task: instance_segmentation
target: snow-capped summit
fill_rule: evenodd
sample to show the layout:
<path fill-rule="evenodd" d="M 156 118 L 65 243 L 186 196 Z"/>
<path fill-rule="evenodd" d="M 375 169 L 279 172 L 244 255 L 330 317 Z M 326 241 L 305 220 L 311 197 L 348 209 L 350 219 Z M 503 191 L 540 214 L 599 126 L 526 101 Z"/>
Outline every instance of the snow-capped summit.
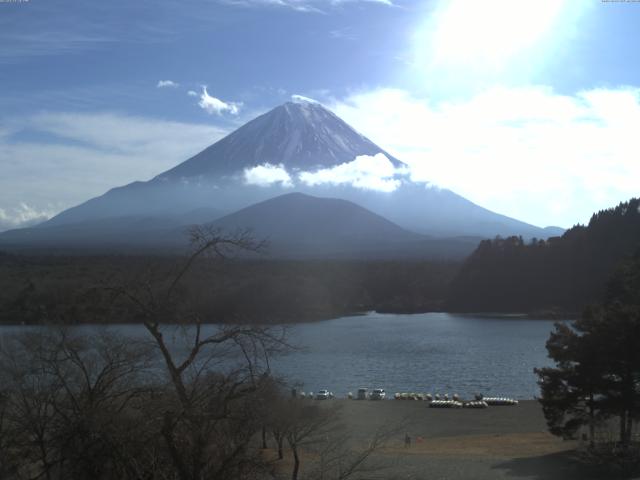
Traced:
<path fill-rule="evenodd" d="M 303 170 L 308 171 L 336 166 L 354 160 L 357 156 L 384 153 L 397 168 L 403 165 L 319 103 L 296 95 L 292 101 L 279 106 L 249 122 L 232 133 L 193 157 L 157 177 L 165 181 L 191 178 L 195 177 L 212 179 L 221 176 L 230 176 L 249 168 L 265 164 L 282 165 L 289 171 Z"/>
<path fill-rule="evenodd" d="M 309 103 L 313 103 L 320 104 L 322 103 L 316 100 L 302 95 L 296 94 L 295 94 L 291 96 L 291 101 L 294 103 L 302 103 L 300 104 Z"/>

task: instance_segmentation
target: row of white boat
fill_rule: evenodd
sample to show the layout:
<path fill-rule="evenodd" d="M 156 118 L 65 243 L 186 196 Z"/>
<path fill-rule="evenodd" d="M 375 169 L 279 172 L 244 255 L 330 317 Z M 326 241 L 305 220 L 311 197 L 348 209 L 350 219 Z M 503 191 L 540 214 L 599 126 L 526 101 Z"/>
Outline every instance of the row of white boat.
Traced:
<path fill-rule="evenodd" d="M 474 408 L 478 409 L 487 408 L 490 406 L 513 406 L 518 405 L 518 400 L 506 397 L 485 397 L 481 395 L 476 395 L 475 400 L 469 401 L 462 401 L 458 394 L 453 394 L 450 398 L 448 394 L 438 394 L 432 395 L 428 393 L 406 393 L 395 393 L 394 399 L 398 400 L 427 401 L 430 408 Z M 319 390 L 315 396 L 313 392 L 298 392 L 293 395 L 301 398 L 316 399 L 321 400 L 334 398 L 334 394 L 327 390 Z M 384 389 L 376 389 L 371 395 L 367 394 L 366 389 L 360 389 L 356 398 L 362 400 L 384 400 Z M 350 391 L 347 398 L 351 399 L 355 398 Z"/>
<path fill-rule="evenodd" d="M 460 399 L 458 394 L 452 394 L 451 399 L 447 393 L 442 395 L 438 394 L 432 395 L 429 393 L 395 393 L 394 398 L 397 400 L 407 400 L 428 401 L 441 400 L 446 401 L 450 400 L 459 401 Z"/>
<path fill-rule="evenodd" d="M 453 394 L 450 399 L 448 394 L 441 395 L 437 394 L 434 396 L 428 393 L 396 393 L 393 397 L 397 400 L 406 400 L 425 401 L 429 402 L 429 406 L 433 408 L 486 408 L 489 406 L 513 406 L 518 404 L 518 400 L 505 397 L 484 397 L 481 395 L 476 395 L 475 400 L 471 401 L 461 401 L 459 395 Z"/>

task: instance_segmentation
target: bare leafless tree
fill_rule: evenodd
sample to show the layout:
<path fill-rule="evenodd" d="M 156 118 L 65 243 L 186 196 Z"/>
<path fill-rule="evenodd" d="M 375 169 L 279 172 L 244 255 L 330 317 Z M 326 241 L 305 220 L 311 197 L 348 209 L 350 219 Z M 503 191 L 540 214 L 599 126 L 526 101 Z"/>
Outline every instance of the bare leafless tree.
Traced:
<path fill-rule="evenodd" d="M 117 336 L 104 332 L 88 338 L 79 334 L 71 334 L 60 328 L 22 334 L 4 340 L 0 354 L 2 381 L 7 389 L 4 423 L 5 431 L 10 438 L 6 447 L 18 478 L 96 478 L 108 472 L 113 472 L 117 465 L 128 459 L 121 454 L 130 450 L 130 432 L 139 428 L 132 413 L 135 402 L 147 394 L 149 389 L 145 381 L 138 377 L 149 359 L 148 351 Z"/>
<path fill-rule="evenodd" d="M 218 319 L 204 318 L 185 293 L 182 287 L 192 269 L 207 262 L 216 262 L 238 252 L 259 252 L 265 244 L 253 240 L 248 230 L 228 235 L 204 225 L 191 230 L 192 251 L 170 279 L 154 284 L 150 280 L 139 281 L 132 285 L 109 286 L 109 290 L 118 298 L 125 298 L 134 307 L 161 354 L 172 389 L 172 400 L 164 406 L 161 434 L 178 477 L 183 480 L 198 480 L 204 478 L 238 478 L 243 472 L 256 468 L 257 458 L 248 454 L 249 444 L 254 435 L 265 423 L 257 417 L 257 409 L 250 404 L 257 401 L 260 380 L 269 370 L 269 356 L 287 347 L 283 330 L 243 324 L 203 326 L 205 320 L 210 324 Z M 165 335 L 173 325 L 179 325 L 182 342 L 179 350 L 172 338 Z"/>
<path fill-rule="evenodd" d="M 329 432 L 325 437 L 325 441 L 316 443 L 314 451 L 318 459 L 306 478 L 316 480 L 346 480 L 350 478 L 390 478 L 389 469 L 394 463 L 387 458 L 383 459 L 378 455 L 391 439 L 397 438 L 404 429 L 402 425 L 386 425 L 376 430 L 372 438 L 363 444 L 354 441 L 349 432 L 339 429 Z"/>
<path fill-rule="evenodd" d="M 0 443 L 2 468 L 16 479 L 101 478 L 172 480 L 239 479 L 268 475 L 269 465 L 257 449 L 260 433 L 272 432 L 282 460 L 286 441 L 294 460 L 292 479 L 301 476 L 302 458 L 311 458 L 304 466 L 305 477 L 342 480 L 371 471 L 371 460 L 389 435 L 381 430 L 365 445 L 355 444 L 344 429 L 338 409 L 283 394 L 283 386 L 271 376 L 269 357 L 289 349 L 283 329 L 240 323 L 215 323 L 219 318 L 206 318 L 187 283 L 194 269 L 200 269 L 198 280 L 203 281 L 202 270 L 213 266 L 238 251 L 257 253 L 263 245 L 253 240 L 247 231 L 229 235 L 201 226 L 191 231 L 193 250 L 170 276 L 153 274 L 149 268 L 127 282 L 119 280 L 101 289 L 97 298 L 107 292 L 118 314 L 131 311 L 145 328 L 145 339 L 138 341 L 106 332 L 88 337 L 77 331 L 43 330 L 4 340 L 0 353 Z"/>
<path fill-rule="evenodd" d="M 344 480 L 355 477 L 362 478 L 386 478 L 391 461 L 378 455 L 391 439 L 397 438 L 407 425 L 403 423 L 396 425 L 385 425 L 376 430 L 372 437 L 364 442 L 354 440 L 352 433 L 346 429 L 341 406 L 329 402 L 319 403 L 301 398 L 290 398 L 283 394 L 281 389 L 279 397 L 271 402 L 269 421 L 269 427 L 278 446 L 278 459 L 283 460 L 282 444 L 285 439 L 293 459 L 291 475 L 292 480 L 297 480 L 301 475 L 304 460 L 304 478 L 322 480 Z"/>
<path fill-rule="evenodd" d="M 336 414 L 335 410 L 328 408 L 323 408 L 316 404 L 310 404 L 305 400 L 296 398 L 292 399 L 288 402 L 288 415 L 283 426 L 285 432 L 285 436 L 293 457 L 294 462 L 291 476 L 292 480 L 297 480 L 299 474 L 301 463 L 301 452 L 305 447 L 308 448 L 317 443 L 323 441 L 329 433 L 335 428 Z"/>

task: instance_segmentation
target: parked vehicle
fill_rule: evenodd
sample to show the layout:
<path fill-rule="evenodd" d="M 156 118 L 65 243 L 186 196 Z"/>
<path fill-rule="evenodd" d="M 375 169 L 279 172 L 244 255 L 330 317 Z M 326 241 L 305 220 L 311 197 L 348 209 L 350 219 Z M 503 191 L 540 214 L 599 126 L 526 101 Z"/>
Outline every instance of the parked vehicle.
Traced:
<path fill-rule="evenodd" d="M 333 394 L 327 390 L 319 390 L 316 395 L 316 400 L 325 400 L 329 399 L 333 397 Z"/>
<path fill-rule="evenodd" d="M 356 400 L 366 400 L 368 397 L 368 389 L 366 388 L 359 388 L 357 392 Z"/>
<path fill-rule="evenodd" d="M 386 395 L 386 393 L 384 389 L 382 389 L 378 388 L 373 390 L 370 397 L 371 400 L 384 400 Z"/>

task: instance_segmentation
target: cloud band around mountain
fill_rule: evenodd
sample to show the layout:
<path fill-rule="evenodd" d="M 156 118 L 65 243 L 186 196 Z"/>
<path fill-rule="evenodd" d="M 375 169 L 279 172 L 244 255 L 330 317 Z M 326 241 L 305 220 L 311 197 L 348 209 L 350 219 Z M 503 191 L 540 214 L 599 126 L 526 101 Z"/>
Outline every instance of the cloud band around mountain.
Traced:
<path fill-rule="evenodd" d="M 396 168 L 382 152 L 373 156 L 365 155 L 358 156 L 352 161 L 343 163 L 330 168 L 326 168 L 313 171 L 303 171 L 296 174 L 297 178 L 301 184 L 308 186 L 333 185 L 333 186 L 346 185 L 365 190 L 371 190 L 383 192 L 393 192 L 401 185 L 401 177 L 408 174 L 408 170 Z M 243 174 L 245 184 L 265 187 L 279 184 L 284 187 L 289 188 L 294 186 L 293 178 L 282 164 L 276 165 L 266 163 L 244 170 Z"/>
<path fill-rule="evenodd" d="M 640 164 L 637 159 L 640 143 L 636 127 L 640 121 L 640 87 L 595 88 L 571 94 L 560 93 L 547 86 L 534 85 L 523 87 L 495 87 L 456 101 L 446 101 L 416 96 L 405 90 L 388 88 L 361 91 L 328 106 L 340 117 L 410 166 L 412 179 L 447 188 L 489 209 L 536 224 L 555 224 L 565 226 L 588 221 L 593 212 L 637 195 Z"/>
<path fill-rule="evenodd" d="M 0 208 L 0 231 L 12 228 L 21 227 L 21 228 L 31 226 L 46 220 L 52 216 L 56 211 L 52 209 L 37 209 L 21 201 L 17 206 L 8 208 Z"/>
<path fill-rule="evenodd" d="M 349 185 L 356 188 L 386 192 L 392 192 L 400 186 L 401 181 L 397 176 L 406 172 L 396 169 L 389 159 L 382 152 L 373 156 L 365 155 L 357 156 L 353 161 L 344 163 L 330 168 L 321 169 L 314 172 L 303 172 L 299 174 L 300 181 L 309 186 L 313 186 L 326 184 L 331 185 Z"/>
<path fill-rule="evenodd" d="M 284 187 L 292 187 L 293 185 L 291 177 L 282 164 L 276 165 L 267 163 L 244 170 L 244 180 L 247 185 L 255 185 L 263 187 L 271 186 L 275 184 L 279 184 Z"/>

